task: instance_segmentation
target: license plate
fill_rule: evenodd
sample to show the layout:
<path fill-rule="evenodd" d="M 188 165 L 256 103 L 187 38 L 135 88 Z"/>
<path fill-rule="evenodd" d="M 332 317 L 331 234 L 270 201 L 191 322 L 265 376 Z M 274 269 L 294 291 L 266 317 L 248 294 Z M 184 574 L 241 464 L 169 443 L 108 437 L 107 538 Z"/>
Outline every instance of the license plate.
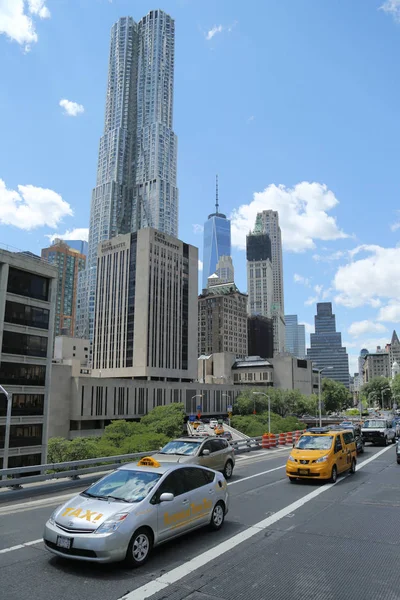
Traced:
<path fill-rule="evenodd" d="M 68 549 L 70 549 L 72 545 L 72 538 L 70 538 L 58 535 L 57 537 L 57 541 L 56 545 L 61 548 Z"/>
<path fill-rule="evenodd" d="M 308 469 L 299 469 L 299 474 L 302 475 L 308 475 L 309 471 Z"/>

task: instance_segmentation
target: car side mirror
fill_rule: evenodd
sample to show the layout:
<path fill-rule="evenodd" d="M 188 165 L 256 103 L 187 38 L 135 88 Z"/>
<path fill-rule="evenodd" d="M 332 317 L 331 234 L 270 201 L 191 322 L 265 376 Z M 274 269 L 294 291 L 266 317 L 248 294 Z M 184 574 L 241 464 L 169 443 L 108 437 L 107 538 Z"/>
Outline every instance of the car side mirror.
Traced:
<path fill-rule="evenodd" d="M 205 448 L 202 452 L 202 456 L 206 456 L 210 455 L 210 450 L 206 449 Z"/>
<path fill-rule="evenodd" d="M 170 502 L 174 500 L 174 494 L 165 492 L 167 493 L 162 493 L 159 500 L 161 502 L 159 503 L 166 502 Z"/>

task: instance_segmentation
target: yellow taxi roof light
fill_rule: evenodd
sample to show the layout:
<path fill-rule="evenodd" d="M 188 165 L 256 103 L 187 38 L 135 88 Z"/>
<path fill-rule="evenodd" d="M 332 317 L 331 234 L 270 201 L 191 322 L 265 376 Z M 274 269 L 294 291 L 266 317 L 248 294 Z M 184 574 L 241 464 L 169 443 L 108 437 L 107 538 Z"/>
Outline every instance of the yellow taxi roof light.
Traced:
<path fill-rule="evenodd" d="M 147 466 L 155 468 L 159 468 L 161 466 L 160 463 L 151 457 L 144 457 L 138 462 L 138 466 Z"/>

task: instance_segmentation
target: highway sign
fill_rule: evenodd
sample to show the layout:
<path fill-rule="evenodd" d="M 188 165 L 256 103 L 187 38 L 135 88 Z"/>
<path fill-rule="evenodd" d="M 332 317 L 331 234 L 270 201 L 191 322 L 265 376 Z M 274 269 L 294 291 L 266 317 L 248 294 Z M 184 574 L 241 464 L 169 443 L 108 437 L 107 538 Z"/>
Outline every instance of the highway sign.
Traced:
<path fill-rule="evenodd" d="M 200 405 L 199 405 L 196 407 L 197 411 L 201 411 L 202 410 L 202 406 Z"/>
<path fill-rule="evenodd" d="M 189 421 L 192 422 L 194 422 L 196 419 L 195 415 L 190 415 L 189 417 Z"/>
<path fill-rule="evenodd" d="M 228 405 L 227 408 L 227 412 L 232 413 L 233 408 L 232 405 Z"/>

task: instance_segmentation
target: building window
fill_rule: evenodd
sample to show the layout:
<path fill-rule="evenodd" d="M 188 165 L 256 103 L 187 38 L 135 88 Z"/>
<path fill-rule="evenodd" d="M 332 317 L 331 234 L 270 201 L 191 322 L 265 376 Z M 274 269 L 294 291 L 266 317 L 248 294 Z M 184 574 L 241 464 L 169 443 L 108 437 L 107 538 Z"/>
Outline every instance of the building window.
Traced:
<path fill-rule="evenodd" d="M 0 366 L 0 380 L 2 384 L 15 385 L 45 386 L 46 366 L 27 364 L 22 364 L 7 362 L 2 362 Z"/>
<path fill-rule="evenodd" d="M 43 415 L 44 409 L 44 394 L 12 394 L 12 416 L 33 415 Z M 7 401 L 5 395 L 0 395 L 0 417 L 6 416 L 7 410 Z"/>
<path fill-rule="evenodd" d="M 48 340 L 46 337 L 17 333 L 4 330 L 3 335 L 2 352 L 4 353 L 40 357 L 46 357 L 47 351 Z"/>
<path fill-rule="evenodd" d="M 41 424 L 37 425 L 11 425 L 10 430 L 10 448 L 30 446 L 42 445 L 42 430 L 43 426 Z M 0 426 L 0 448 L 4 448 L 5 432 L 5 426 Z"/>
<path fill-rule="evenodd" d="M 49 279 L 24 271 L 10 267 L 9 270 L 7 290 L 8 292 L 27 297 L 34 298 L 39 300 L 48 301 L 49 297 Z"/>
<path fill-rule="evenodd" d="M 49 310 L 40 308 L 27 306 L 18 302 L 6 301 L 4 321 L 8 323 L 32 327 L 44 329 L 49 329 Z"/>

